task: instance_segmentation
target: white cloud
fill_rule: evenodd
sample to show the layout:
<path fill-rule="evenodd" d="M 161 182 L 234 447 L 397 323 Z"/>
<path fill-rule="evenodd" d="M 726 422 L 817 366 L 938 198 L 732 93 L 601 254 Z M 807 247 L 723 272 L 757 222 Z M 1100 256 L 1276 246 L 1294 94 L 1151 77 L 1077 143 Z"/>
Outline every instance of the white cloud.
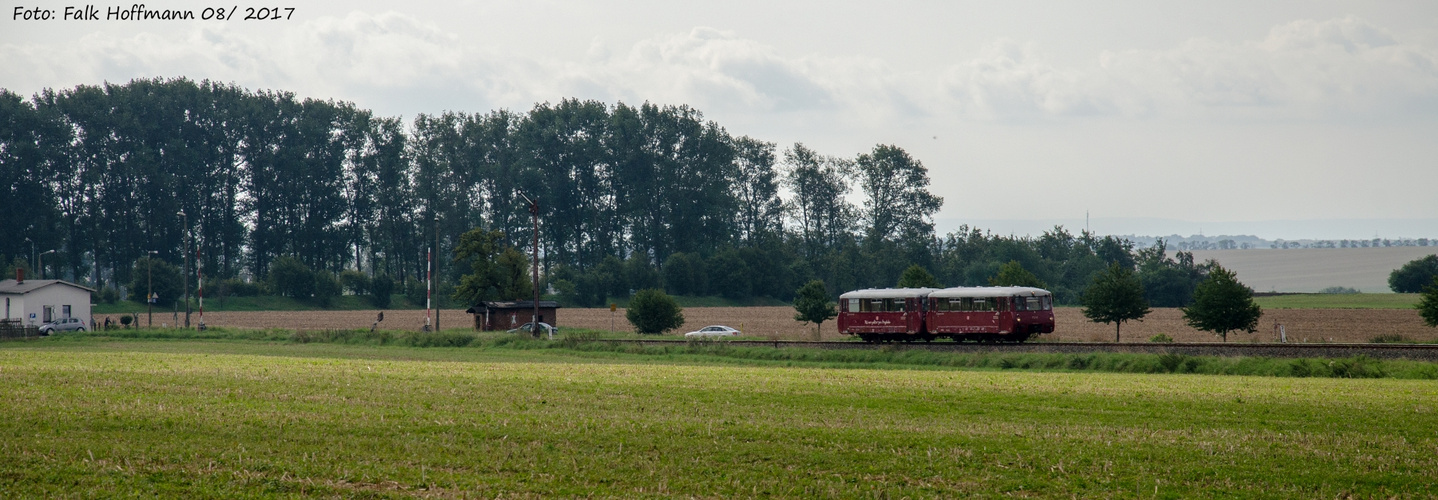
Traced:
<path fill-rule="evenodd" d="M 1166 115 L 1175 116 L 1205 115 L 1281 119 L 1433 112 L 1438 89 L 1437 53 L 1433 48 L 1400 41 L 1379 27 L 1355 18 L 1320 21 L 1297 21 L 1274 27 L 1263 40 L 1235 42 L 1193 39 L 1167 50 L 1127 50 L 1103 52 L 1095 66 L 1086 68 L 1063 68 L 1044 59 L 1034 47 L 1003 41 L 988 46 L 978 58 L 953 69 L 946 80 L 946 90 L 955 108 L 968 115 L 988 119 L 1023 118 L 1034 115 L 1115 114 L 1134 116 Z"/>
<path fill-rule="evenodd" d="M 465 43 L 460 36 L 404 14 L 355 12 L 339 17 L 324 17 L 275 29 L 242 31 L 225 24 L 198 24 L 188 29 L 123 37 L 96 32 L 65 43 L 0 45 L 0 66 L 27 70 L 4 75 L 2 85 L 23 92 L 140 77 L 175 76 L 236 82 L 246 87 L 290 90 L 308 96 L 356 100 L 360 106 L 413 112 L 446 109 L 481 111 L 497 107 L 525 109 L 533 103 L 574 96 L 612 101 L 680 103 L 730 115 L 807 114 L 853 124 L 941 118 L 946 120 L 1015 121 L 1088 115 L 1317 119 L 1371 115 L 1431 117 L 1438 108 L 1438 50 L 1400 38 L 1361 19 L 1303 20 L 1275 26 L 1264 39 L 1244 41 L 1193 39 L 1165 50 L 1131 49 L 1104 51 L 1089 66 L 1053 62 L 1037 44 L 1001 39 L 987 44 L 969 62 L 900 74 L 880 60 L 863 57 L 833 58 L 785 54 L 775 47 L 722 30 L 700 27 L 681 33 L 658 35 L 627 46 L 611 47 L 597 39 L 580 60 L 528 59 Z"/>

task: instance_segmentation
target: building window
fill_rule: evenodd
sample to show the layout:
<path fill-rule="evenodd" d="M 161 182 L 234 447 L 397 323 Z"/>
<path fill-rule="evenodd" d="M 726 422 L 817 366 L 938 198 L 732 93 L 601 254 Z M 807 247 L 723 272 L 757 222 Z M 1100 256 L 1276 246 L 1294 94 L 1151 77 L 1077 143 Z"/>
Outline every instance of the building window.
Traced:
<path fill-rule="evenodd" d="M 62 305 L 62 318 L 68 318 L 72 317 L 71 312 L 71 305 Z"/>

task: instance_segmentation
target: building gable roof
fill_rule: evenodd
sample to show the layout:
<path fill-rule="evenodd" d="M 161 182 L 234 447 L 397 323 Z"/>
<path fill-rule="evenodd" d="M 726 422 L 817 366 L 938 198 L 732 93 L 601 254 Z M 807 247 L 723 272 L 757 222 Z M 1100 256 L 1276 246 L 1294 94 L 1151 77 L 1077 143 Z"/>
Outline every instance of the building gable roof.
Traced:
<path fill-rule="evenodd" d="M 466 310 L 466 313 L 475 314 L 482 313 L 485 309 L 494 310 L 519 310 L 532 309 L 535 303 L 531 300 L 525 301 L 484 301 Z M 557 301 L 547 301 L 541 300 L 538 307 L 547 309 L 552 308 L 559 308 Z"/>
<path fill-rule="evenodd" d="M 65 285 L 86 291 L 90 293 L 95 293 L 94 289 L 61 280 L 26 280 L 23 282 L 18 282 L 13 279 L 7 279 L 0 282 L 0 294 L 25 294 L 44 287 L 57 284 Z"/>

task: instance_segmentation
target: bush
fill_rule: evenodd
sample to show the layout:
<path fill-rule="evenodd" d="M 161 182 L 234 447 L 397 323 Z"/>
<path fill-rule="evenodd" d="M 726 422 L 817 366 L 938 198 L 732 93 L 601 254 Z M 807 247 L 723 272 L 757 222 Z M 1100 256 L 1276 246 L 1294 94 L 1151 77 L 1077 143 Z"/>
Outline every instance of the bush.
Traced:
<path fill-rule="evenodd" d="M 1185 368 L 1185 362 L 1190 358 L 1186 355 L 1174 353 L 1166 353 L 1158 356 L 1159 365 L 1167 372 L 1172 373 L 1178 373 Z"/>
<path fill-rule="evenodd" d="M 1332 287 L 1328 287 L 1321 290 L 1317 293 L 1326 294 L 1357 294 L 1361 292 L 1354 288 L 1336 286 Z"/>
<path fill-rule="evenodd" d="M 626 318 L 635 327 L 637 332 L 643 334 L 658 334 L 681 327 L 685 320 L 680 308 L 676 301 L 660 290 L 652 289 L 645 289 L 637 292 L 631 300 L 626 312 Z"/>
<path fill-rule="evenodd" d="M 1353 358 L 1333 360 L 1329 362 L 1332 377 L 1339 378 L 1382 378 L 1386 376 L 1377 359 L 1361 355 Z"/>
<path fill-rule="evenodd" d="M 333 273 L 327 270 L 322 270 L 314 273 L 314 289 L 313 296 L 316 303 L 323 307 L 329 306 L 333 298 L 341 294 L 342 290 L 341 285 Z"/>
<path fill-rule="evenodd" d="M 243 297 L 248 297 L 260 295 L 260 288 L 258 284 L 243 281 L 237 278 L 232 278 L 221 281 L 219 286 L 225 291 L 224 295 Z"/>
<path fill-rule="evenodd" d="M 343 289 L 354 295 L 367 295 L 371 286 L 371 280 L 367 274 L 357 270 L 344 270 L 339 274 L 338 279 Z"/>
<path fill-rule="evenodd" d="M 379 275 L 373 279 L 370 285 L 370 302 L 377 308 L 386 310 L 390 305 L 395 286 L 394 280 L 389 275 Z"/>
<path fill-rule="evenodd" d="M 1149 342 L 1154 343 L 1173 343 L 1174 339 L 1167 335 L 1162 333 L 1150 337 Z"/>
<path fill-rule="evenodd" d="M 422 306 L 424 305 L 427 294 L 426 284 L 423 279 L 410 279 L 404 287 L 404 294 L 411 304 Z"/>
<path fill-rule="evenodd" d="M 113 304 L 118 301 L 119 293 L 114 287 L 105 286 L 100 290 L 100 300 L 105 304 Z"/>
<path fill-rule="evenodd" d="M 274 261 L 270 266 L 267 280 L 271 290 L 277 294 L 299 300 L 306 300 L 312 297 L 315 292 L 316 278 L 314 272 L 297 259 L 287 256 L 282 256 Z"/>

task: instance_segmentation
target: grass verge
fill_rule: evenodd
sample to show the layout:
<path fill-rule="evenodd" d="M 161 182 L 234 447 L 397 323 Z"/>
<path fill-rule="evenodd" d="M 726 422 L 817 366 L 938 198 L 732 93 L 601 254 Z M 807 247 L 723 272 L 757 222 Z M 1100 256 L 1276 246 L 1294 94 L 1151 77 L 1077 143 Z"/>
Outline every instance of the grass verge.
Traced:
<path fill-rule="evenodd" d="M 706 341 L 660 346 L 605 342 L 604 338 L 638 338 L 631 334 L 613 335 L 598 331 L 572 330 L 557 340 L 536 340 L 520 335 L 489 332 L 479 333 L 460 329 L 437 332 L 345 330 L 310 331 L 229 329 L 215 328 L 204 331 L 176 329 L 146 329 L 56 334 L 46 340 L 53 342 L 80 341 L 92 339 L 228 340 L 410 347 L 467 347 L 480 349 L 561 350 L 589 356 L 602 355 L 617 359 L 639 360 L 833 368 L 920 368 L 1049 371 L 1087 371 L 1117 373 L 1172 373 L 1296 377 L 1438 379 L 1438 362 L 1380 359 L 1363 356 L 1344 358 L 1286 358 L 1191 356 L 1182 354 L 1091 353 L 951 353 L 904 349 L 900 347 L 846 350 L 755 347 L 736 345 L 720 341 Z"/>

